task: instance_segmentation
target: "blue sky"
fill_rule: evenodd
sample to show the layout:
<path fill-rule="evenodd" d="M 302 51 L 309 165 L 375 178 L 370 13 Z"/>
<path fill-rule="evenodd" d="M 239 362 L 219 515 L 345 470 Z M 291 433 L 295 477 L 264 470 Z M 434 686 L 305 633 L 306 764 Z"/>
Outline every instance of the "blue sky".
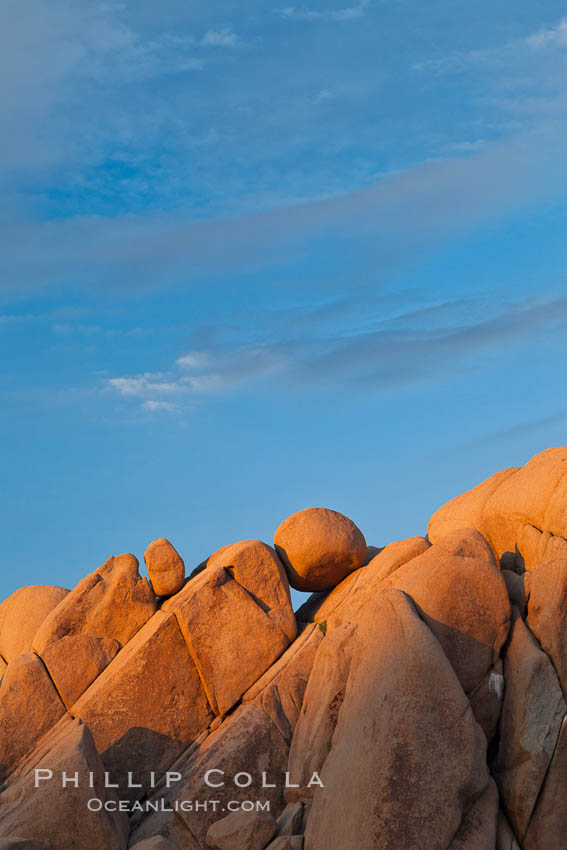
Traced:
<path fill-rule="evenodd" d="M 565 443 L 567 288 L 567 7 L 551 0 L 490 3 L 331 0 L 298 5 L 254 2 L 88 2 L 81 0 L 6 0 L 0 30 L 0 307 L 3 560 L 0 597 L 32 582 L 72 585 L 112 554 L 131 550 L 140 558 L 153 537 L 169 536 L 191 568 L 220 545 L 249 536 L 268 540 L 286 515 L 309 505 L 331 506 L 353 517 L 373 545 L 424 532 L 428 517 L 440 504 L 504 466 L 519 465 L 542 448 Z"/>

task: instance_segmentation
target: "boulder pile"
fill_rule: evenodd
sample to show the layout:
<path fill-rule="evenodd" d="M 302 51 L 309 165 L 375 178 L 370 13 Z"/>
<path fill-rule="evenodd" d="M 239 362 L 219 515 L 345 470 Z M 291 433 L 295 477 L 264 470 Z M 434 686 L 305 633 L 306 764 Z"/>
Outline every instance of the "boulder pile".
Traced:
<path fill-rule="evenodd" d="M 441 507 L 431 519 L 426 535 L 371 548 L 351 519 L 326 508 L 310 508 L 286 518 L 274 534 L 274 546 L 248 539 L 220 548 L 186 578 L 184 560 L 167 539 L 153 540 L 144 554 L 150 580 L 140 576 L 138 561 L 131 553 L 112 557 L 71 590 L 40 585 L 19 589 L 0 605 L 0 848 L 67 850 L 511 850 L 565 850 L 567 840 L 567 447 L 543 451 L 522 468 L 505 470 Z M 313 595 L 294 613 L 290 586 Z"/>

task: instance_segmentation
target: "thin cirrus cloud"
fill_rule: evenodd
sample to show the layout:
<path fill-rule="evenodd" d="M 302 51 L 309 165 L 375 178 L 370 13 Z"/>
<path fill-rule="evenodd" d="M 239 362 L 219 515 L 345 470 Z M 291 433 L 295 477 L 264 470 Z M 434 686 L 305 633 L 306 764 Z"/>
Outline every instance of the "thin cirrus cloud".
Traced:
<path fill-rule="evenodd" d="M 123 376 L 105 379 L 105 385 L 120 396 L 134 400 L 146 411 L 158 413 L 173 413 L 182 410 L 182 403 L 197 396 L 225 393 L 284 369 L 287 364 L 285 345 L 271 345 L 243 346 L 237 349 L 203 349 L 189 352 L 177 359 L 171 371 L 167 374 L 147 372 L 141 375 Z"/>
<path fill-rule="evenodd" d="M 0 291 L 35 291 L 79 280 L 85 286 L 126 290 L 133 287 L 149 290 L 191 281 L 202 276 L 269 268 L 305 255 L 312 239 L 339 234 L 342 241 L 357 245 L 357 257 L 383 268 L 405 262 L 412 251 L 455 236 L 467 228 L 490 224 L 531 206 L 564 195 L 567 171 L 563 140 L 567 131 L 565 94 L 559 90 L 543 90 L 543 84 L 552 86 L 554 78 L 547 67 L 538 71 L 543 91 L 526 99 L 500 92 L 499 114 L 513 121 L 514 129 L 497 141 L 480 139 L 458 140 L 443 148 L 444 159 L 423 162 L 399 172 L 384 175 L 380 181 L 364 189 L 320 197 L 249 215 L 195 220 L 181 210 L 178 214 L 115 215 L 111 218 L 80 216 L 41 222 L 10 207 L 0 237 Z M 502 45 L 514 76 L 525 77 L 524 58 L 544 53 L 544 58 L 563 60 L 566 19 L 515 43 L 515 49 Z M 126 55 L 138 56 L 137 39 L 123 34 L 119 40 Z M 233 30 L 209 30 L 210 41 L 233 42 Z M 322 90 L 320 99 L 323 103 L 334 94 L 331 88 Z M 309 14 L 315 10 L 293 8 L 295 14 Z M 115 43 L 99 34 L 97 44 Z"/>
<path fill-rule="evenodd" d="M 169 87 L 172 80 L 197 76 L 220 59 L 222 54 L 243 45 L 241 37 L 228 25 L 189 30 L 184 26 L 151 32 L 139 27 L 137 16 L 123 4 L 74 2 L 31 0 L 24 7 L 13 0 L 6 0 L 0 31 L 0 109 L 11 118 L 5 124 L 0 142 L 0 173 L 16 185 L 20 169 L 25 169 L 28 181 L 31 175 L 53 178 L 53 168 L 88 165 L 104 156 L 104 150 L 132 145 L 138 152 L 143 151 L 168 117 L 168 89 L 158 101 L 146 92 L 148 81 Z M 178 131 L 185 123 L 177 116 L 168 122 L 184 141 L 188 133 Z M 139 101 L 144 101 L 147 108 L 137 108 Z"/>
<path fill-rule="evenodd" d="M 177 393 L 180 389 L 175 381 L 165 380 L 163 375 L 159 373 L 148 373 L 131 377 L 119 377 L 108 379 L 108 384 L 121 395 L 135 397 L 144 397 L 156 394 L 159 395 Z"/>
<path fill-rule="evenodd" d="M 161 412 L 165 412 L 170 413 L 177 412 L 179 408 L 178 405 L 171 402 L 150 399 L 143 402 L 142 409 L 152 413 Z"/>
<path fill-rule="evenodd" d="M 221 395 L 238 388 L 250 387 L 257 382 L 278 376 L 278 387 L 287 386 L 288 392 L 313 391 L 324 387 L 337 386 L 383 393 L 441 380 L 454 374 L 455 363 L 477 362 L 484 351 L 506 349 L 529 334 L 535 341 L 542 333 L 548 341 L 555 334 L 563 334 L 567 325 L 567 298 L 531 299 L 506 305 L 489 318 L 470 320 L 471 306 L 468 301 L 447 302 L 409 311 L 390 320 L 377 321 L 372 329 L 345 329 L 332 335 L 322 333 L 317 312 L 313 313 L 314 327 L 305 330 L 301 337 L 285 338 L 259 345 L 234 344 L 191 351 L 180 357 L 168 373 L 147 373 L 137 376 L 106 379 L 107 386 L 122 396 L 134 398 L 146 411 L 160 413 L 183 413 L 183 400 L 213 394 Z"/>
<path fill-rule="evenodd" d="M 567 164 L 563 148 L 566 127 L 564 103 L 560 103 L 531 129 L 498 143 L 488 144 L 466 158 L 449 158 L 426 163 L 391 176 L 367 189 L 244 217 L 191 221 L 165 216 L 118 216 L 112 219 L 88 217 L 41 222 L 13 217 L 0 232 L 0 288 L 36 290 L 78 279 L 97 287 L 158 289 L 208 275 L 250 269 L 263 269 L 292 260 L 309 250 L 310 240 L 339 233 L 343 242 L 364 246 L 359 255 L 366 262 L 380 260 L 381 265 L 405 263 L 411 250 L 434 245 L 479 224 L 488 225 L 533 204 L 563 196 L 567 176 Z"/>
<path fill-rule="evenodd" d="M 230 27 L 226 27 L 219 30 L 209 30 L 200 41 L 199 44 L 206 47 L 223 47 L 230 48 L 239 46 L 242 43 L 240 38 Z"/>
<path fill-rule="evenodd" d="M 370 0 L 362 0 L 359 3 L 353 6 L 335 10 L 320 10 L 304 7 L 286 7 L 280 10 L 280 17 L 286 20 L 307 21 L 342 21 L 358 19 L 364 16 L 370 6 Z"/>
<path fill-rule="evenodd" d="M 439 58 L 420 61 L 411 66 L 413 71 L 426 71 L 440 74 L 463 73 L 474 68 L 487 68 L 512 69 L 516 66 L 521 67 L 528 54 L 536 55 L 539 60 L 544 52 L 550 53 L 557 52 L 561 53 L 567 46 L 567 17 L 560 20 L 556 25 L 543 28 L 524 37 L 506 42 L 495 47 L 458 52 Z"/>
<path fill-rule="evenodd" d="M 526 43 L 530 46 L 536 49 L 552 46 L 567 47 L 567 17 L 564 17 L 556 26 L 544 28 L 526 39 Z"/>

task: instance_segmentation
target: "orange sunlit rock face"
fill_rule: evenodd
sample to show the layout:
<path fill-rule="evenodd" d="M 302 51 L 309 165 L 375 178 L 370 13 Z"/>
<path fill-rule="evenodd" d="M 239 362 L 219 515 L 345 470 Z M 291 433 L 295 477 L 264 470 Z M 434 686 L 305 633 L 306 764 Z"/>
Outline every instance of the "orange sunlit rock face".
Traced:
<path fill-rule="evenodd" d="M 310 508 L 291 515 L 279 526 L 274 536 L 274 544 L 285 565 L 291 586 L 301 591 L 320 591 L 332 588 L 353 571 L 362 566 L 367 554 L 366 542 L 361 532 L 351 520 L 338 512 L 322 508 Z"/>
<path fill-rule="evenodd" d="M 138 560 L 132 554 L 123 554 L 109 559 L 97 570 L 84 578 L 50 613 L 38 628 L 33 641 L 33 650 L 40 654 L 50 645 L 66 635 L 86 634 L 114 639 L 123 646 L 152 615 L 157 607 L 155 597 L 146 579 L 140 576 Z"/>
<path fill-rule="evenodd" d="M 185 577 L 185 565 L 183 560 L 170 542 L 164 538 L 153 540 L 146 550 L 144 557 L 153 591 L 158 596 L 170 596 L 178 592 L 183 585 Z"/>
<path fill-rule="evenodd" d="M 22 653 L 31 651 L 33 642 L 36 632 L 47 616 L 69 593 L 65 588 L 37 585 L 18 589 L 0 605 L 0 654 L 7 663 Z"/>
<path fill-rule="evenodd" d="M 560 850 L 567 832 L 567 539 L 567 449 L 545 451 L 520 469 L 504 470 L 441 508 L 431 518 L 428 535 L 371 547 L 353 522 L 335 511 L 315 507 L 292 515 L 275 531 L 275 549 L 260 540 L 244 540 L 223 546 L 185 577 L 185 562 L 170 542 L 161 537 L 149 544 L 145 557 L 151 582 L 140 576 L 134 555 L 112 557 L 69 592 L 59 587 L 23 587 L 0 605 L 0 845 L 83 850 L 224 850 Z M 289 586 L 314 591 L 294 614 Z M 262 801 L 269 810 L 243 811 L 247 801 Z M 87 806 L 92 797 L 101 803 L 96 811 Z"/>

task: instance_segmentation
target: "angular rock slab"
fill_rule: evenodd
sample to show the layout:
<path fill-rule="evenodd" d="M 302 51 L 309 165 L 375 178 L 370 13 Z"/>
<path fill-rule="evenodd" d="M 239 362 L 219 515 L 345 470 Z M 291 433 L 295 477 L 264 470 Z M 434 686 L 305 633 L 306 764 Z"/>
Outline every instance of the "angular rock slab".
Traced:
<path fill-rule="evenodd" d="M 270 610 L 235 579 L 228 569 L 211 566 L 186 585 L 182 592 L 167 602 L 163 610 L 175 613 L 180 627 L 200 676 L 212 709 L 218 714 L 223 714 L 233 707 L 243 694 L 270 666 L 282 654 L 289 644 L 289 637 L 270 617 Z M 293 615 L 290 602 L 289 611 Z"/>
<path fill-rule="evenodd" d="M 56 586 L 35 585 L 21 588 L 17 590 L 0 604 L 0 654 L 8 663 L 19 655 L 31 651 L 34 637 L 38 629 L 45 619 L 70 591 Z"/>
<path fill-rule="evenodd" d="M 567 833 L 567 807 L 565 803 L 565 793 L 567 770 L 567 718 L 564 718 L 554 754 L 539 797 L 522 844 L 524 850 L 563 850 Z"/>
<path fill-rule="evenodd" d="M 323 639 L 323 634 L 317 625 L 310 625 L 304 627 L 301 633 L 286 651 L 242 697 L 242 703 L 253 702 L 263 708 L 280 732 L 289 745 L 301 711 L 305 692 L 311 672 L 317 648 Z"/>
<path fill-rule="evenodd" d="M 541 532 L 532 526 L 526 525 L 520 529 L 518 541 L 518 551 L 527 571 L 524 577 L 527 598 L 527 622 L 531 630 L 552 660 L 563 687 L 563 691 L 567 694 L 567 541 L 561 537 Z"/>
<path fill-rule="evenodd" d="M 150 799 L 157 802 L 164 800 L 171 806 L 178 806 L 179 812 L 160 812 L 148 815 L 135 825 L 132 836 L 133 840 L 140 840 L 158 833 L 178 842 L 183 847 L 191 834 L 197 849 L 205 847 L 206 835 L 210 825 L 228 812 L 227 804 L 231 801 L 241 802 L 251 800 L 269 804 L 269 811 L 276 816 L 285 808 L 283 793 L 289 750 L 279 731 L 261 708 L 252 703 L 237 708 L 197 749 L 191 748 L 186 757 L 181 757 L 169 769 L 179 772 L 182 778 L 169 789 L 158 788 Z M 204 800 L 218 802 L 217 809 L 183 811 L 183 804 Z M 253 780 L 248 787 L 236 787 L 233 777 L 243 771 L 249 773 Z M 219 787 L 209 787 L 205 780 L 208 770 L 221 771 L 210 774 L 209 780 Z M 264 772 L 270 787 L 262 787 Z"/>
<path fill-rule="evenodd" d="M 128 799 L 136 799 L 149 790 L 149 774 L 152 770 L 159 776 L 211 721 L 212 717 L 201 682 L 180 631 L 175 617 L 158 611 L 117 656 L 72 708 L 72 714 L 82 719 L 90 728 L 104 763 L 114 782 L 120 782 L 119 796 Z M 134 782 L 142 784 L 142 788 L 126 788 L 129 772 L 134 773 Z"/>
<path fill-rule="evenodd" d="M 515 833 L 520 839 L 524 837 L 555 750 L 562 722 L 567 709 L 557 676 L 547 655 L 541 649 L 520 617 L 515 621 L 504 661 L 506 688 L 500 726 L 500 744 L 494 774 L 499 787 L 502 806 Z"/>
<path fill-rule="evenodd" d="M 67 635 L 83 634 L 114 639 L 123 646 L 155 612 L 157 605 L 155 597 L 146 579 L 141 577 L 138 570 L 138 560 L 130 553 L 110 558 L 98 569 L 84 578 L 49 614 L 38 629 L 33 642 L 33 649 L 41 656 L 49 645 Z"/>
<path fill-rule="evenodd" d="M 289 771 L 297 788 L 291 787 L 285 790 L 286 801 L 291 802 L 311 803 L 317 786 L 309 783 L 315 773 L 320 773 L 329 752 L 340 710 L 343 702 L 352 659 L 352 646 L 357 625 L 346 623 L 333 631 L 324 638 L 317 649 L 310 678 L 306 690 L 302 709 L 291 744 L 289 762 Z"/>
<path fill-rule="evenodd" d="M 13 660 L 8 666 L 0 686 L 0 779 L 6 775 L 38 740 L 46 732 L 64 715 L 65 708 L 41 660 L 34 653 L 24 653 Z"/>
<path fill-rule="evenodd" d="M 95 748 L 93 739 L 87 727 L 66 716 L 49 732 L 10 777 L 6 789 L 0 795 L 0 835 L 7 837 L 15 836 L 45 843 L 54 850 L 93 850 L 99 848 L 106 850 L 123 850 L 127 847 L 128 827 L 126 814 L 117 812 L 89 811 L 88 801 L 95 798 L 116 808 L 119 802 L 104 786 L 103 767 Z M 71 781 L 62 790 L 62 775 L 64 771 Z M 48 780 L 50 770 L 53 777 Z"/>
<path fill-rule="evenodd" d="M 303 836 L 296 835 L 294 836 L 280 836 L 275 839 L 267 846 L 266 850 L 303 850 Z"/>
<path fill-rule="evenodd" d="M 471 806 L 485 790 L 489 782 L 485 761 L 486 738 L 473 717 L 470 706 L 454 671 L 433 634 L 419 618 L 410 600 L 398 591 L 385 591 L 357 626 L 346 688 L 329 752 L 321 773 L 325 788 L 316 788 L 305 834 L 305 850 L 321 850 L 338 846 L 343 850 L 416 850 L 433 850 L 449 846 Z"/>
<path fill-rule="evenodd" d="M 241 586 L 257 600 L 275 626 L 282 630 L 290 642 L 296 638 L 297 626 L 291 600 L 289 583 L 283 563 L 273 548 L 259 540 L 243 540 L 229 546 L 222 547 L 209 558 L 207 567 L 224 567 Z"/>
<path fill-rule="evenodd" d="M 67 709 L 72 706 L 118 653 L 120 646 L 117 640 L 106 638 L 97 638 L 86 635 L 67 635 L 55 643 L 49 645 L 43 654 L 42 659 Z"/>
<path fill-rule="evenodd" d="M 207 832 L 206 839 L 207 847 L 217 850 L 263 850 L 276 834 L 276 822 L 274 816 L 267 812 L 250 812 L 238 811 L 230 814 L 211 825 Z"/>
<path fill-rule="evenodd" d="M 277 821 L 277 836 L 291 836 L 301 834 L 302 830 L 303 817 L 304 813 L 304 808 L 303 804 L 299 802 L 289 803 L 279 817 Z"/>
<path fill-rule="evenodd" d="M 474 691 L 468 694 L 469 699 L 474 716 L 485 734 L 488 743 L 492 742 L 497 733 L 503 705 L 505 690 L 505 684 L 504 671 L 502 659 L 499 659 L 486 675 Z"/>

